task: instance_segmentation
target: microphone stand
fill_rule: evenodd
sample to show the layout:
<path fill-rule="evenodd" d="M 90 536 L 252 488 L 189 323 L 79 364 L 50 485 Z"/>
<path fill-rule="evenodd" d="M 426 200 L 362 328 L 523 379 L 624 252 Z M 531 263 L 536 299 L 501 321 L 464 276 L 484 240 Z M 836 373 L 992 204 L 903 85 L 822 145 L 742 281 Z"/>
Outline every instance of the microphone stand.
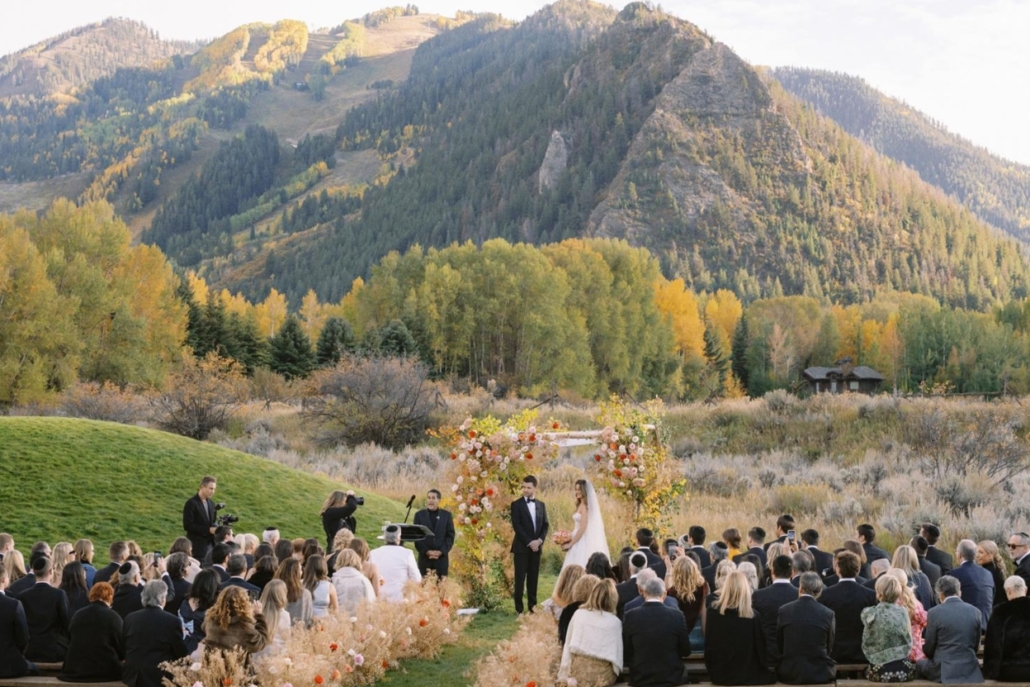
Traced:
<path fill-rule="evenodd" d="M 405 518 L 403 522 L 407 524 L 410 513 L 415 499 L 415 495 L 412 495 L 407 505 L 407 512 Z"/>

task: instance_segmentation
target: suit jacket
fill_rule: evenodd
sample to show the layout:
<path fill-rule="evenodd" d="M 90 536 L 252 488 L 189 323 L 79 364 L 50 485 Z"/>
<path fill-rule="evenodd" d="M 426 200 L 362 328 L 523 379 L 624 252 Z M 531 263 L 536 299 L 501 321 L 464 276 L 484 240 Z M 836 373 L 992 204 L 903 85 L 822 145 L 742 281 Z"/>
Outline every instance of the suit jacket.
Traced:
<path fill-rule="evenodd" d="M 939 549 L 932 544 L 928 549 L 926 557 L 930 561 L 940 567 L 942 575 L 947 575 L 954 568 L 953 556 Z"/>
<path fill-rule="evenodd" d="M 24 655 L 29 660 L 39 662 L 60 662 L 64 660 L 69 642 L 68 630 L 70 618 L 67 595 L 64 591 L 44 583 L 37 583 L 33 588 L 23 593 L 19 598 L 24 607 L 29 629 L 29 644 Z"/>
<path fill-rule="evenodd" d="M 191 585 L 185 578 L 179 578 L 172 581 L 174 592 L 174 596 L 166 600 L 165 610 L 173 614 L 177 613 L 178 609 L 181 604 L 188 596 Z"/>
<path fill-rule="evenodd" d="M 951 597 L 928 612 L 923 649 L 928 660 L 920 662 L 921 672 L 926 672 L 930 677 L 943 683 L 978 683 L 984 681 L 976 655 L 981 635 L 982 615 L 978 609 L 956 597 Z"/>
<path fill-rule="evenodd" d="M 455 531 L 452 514 L 448 511 L 439 508 L 437 521 L 435 529 L 431 526 L 430 513 L 428 509 L 422 509 L 415 513 L 413 524 L 422 525 L 434 531 L 433 536 L 428 536 L 421 540 L 414 542 L 415 548 L 418 553 L 418 563 L 421 569 L 433 562 L 425 556 L 429 550 L 438 550 L 442 552 L 441 558 L 437 559 L 437 563 L 449 561 L 449 552 L 453 546 L 455 539 Z"/>
<path fill-rule="evenodd" d="M 187 537 L 193 545 L 193 556 L 201 561 L 205 554 L 214 544 L 214 536 L 209 529 L 215 525 L 215 513 L 214 504 L 209 498 L 206 502 L 200 498 L 198 493 L 185 502 L 182 515 L 183 528 Z"/>
<path fill-rule="evenodd" d="M 631 687 L 676 687 L 683 683 L 684 669 L 682 658 L 691 655 L 690 643 L 683 615 L 679 610 L 667 607 L 660 603 L 650 602 L 627 613 L 623 625 L 624 664 L 629 670 Z"/>
<path fill-rule="evenodd" d="M 766 642 L 766 651 L 768 666 L 774 669 L 780 658 L 780 654 L 777 639 L 777 630 L 779 611 L 783 606 L 798 600 L 798 590 L 793 585 L 781 582 L 774 582 L 767 587 L 757 590 L 752 597 L 752 607 L 757 610 L 761 615 Z"/>
<path fill-rule="evenodd" d="M 720 615 L 718 611 L 708 608 L 704 637 L 705 642 L 704 661 L 712 683 L 718 685 L 759 685 L 775 683 L 775 674 L 767 669 L 766 642 L 761 613 L 755 609 L 753 618 L 740 618 L 736 610 L 728 610 L 725 615 Z"/>
<path fill-rule="evenodd" d="M 661 578 L 664 582 L 666 575 L 666 567 L 663 559 L 652 551 L 647 547 L 640 547 L 636 550 L 646 555 L 647 559 L 648 568 L 654 571 L 660 580 Z"/>
<path fill-rule="evenodd" d="M 702 569 L 711 565 L 711 558 L 709 553 L 704 546 L 698 545 L 693 545 L 688 550 L 694 552 L 698 557 L 700 561 L 700 566 Z"/>
<path fill-rule="evenodd" d="M 616 589 L 618 597 L 616 614 L 621 620 L 624 616 L 625 605 L 639 596 L 639 592 L 635 578 L 632 578 L 616 585 Z"/>
<path fill-rule="evenodd" d="M 1023 558 L 1019 560 L 1014 573 L 1015 574 L 1023 578 L 1029 588 L 1030 586 L 1030 554 L 1026 554 Z"/>
<path fill-rule="evenodd" d="M 820 597 L 819 602 L 831 609 L 835 616 L 835 640 L 831 655 L 837 663 L 867 663 L 862 647 L 862 638 L 864 627 L 861 618 L 861 610 L 877 604 L 875 592 L 855 582 L 842 581 L 831 587 L 826 588 Z"/>
<path fill-rule="evenodd" d="M 33 588 L 37 582 L 34 574 L 29 573 L 12 584 L 7 588 L 6 593 L 8 596 L 16 598 L 26 591 Z"/>
<path fill-rule="evenodd" d="M 810 596 L 803 596 L 780 609 L 777 627 L 777 647 L 781 657 L 776 670 L 779 681 L 792 684 L 817 684 L 835 682 L 836 665 L 830 654 L 834 644 L 835 624 L 835 613 Z"/>
<path fill-rule="evenodd" d="M 116 682 L 122 679 L 122 661 L 124 657 L 123 626 L 122 618 L 101 601 L 90 603 L 72 617 L 70 625 L 70 643 L 59 679 L 71 682 Z"/>
<path fill-rule="evenodd" d="M 218 574 L 219 578 L 219 584 L 224 583 L 230 579 L 230 575 L 224 567 L 220 566 L 215 566 L 213 565 L 209 567 Z"/>
<path fill-rule="evenodd" d="M 25 612 L 22 604 L 19 600 L 0 591 L 0 678 L 12 678 L 26 676 L 30 670 L 23 654 L 28 645 L 30 636 Z"/>
<path fill-rule="evenodd" d="M 821 550 L 813 546 L 808 546 L 805 550 L 813 556 L 815 562 L 814 571 L 824 578 L 829 575 L 833 574 L 833 565 L 834 557 L 832 553 Z"/>
<path fill-rule="evenodd" d="M 182 625 L 178 617 L 155 607 L 147 607 L 127 615 L 123 622 L 125 658 L 122 679 L 130 687 L 162 687 L 162 678 L 168 674 L 158 668 L 159 664 L 166 661 L 173 661 L 188 655 L 183 638 Z"/>
<path fill-rule="evenodd" d="M 526 555 L 534 553 L 529 549 L 529 543 L 538 539 L 545 543 L 549 527 L 545 504 L 539 500 L 535 500 L 536 512 L 536 523 L 535 528 L 525 498 L 519 498 L 511 502 L 510 510 L 512 525 L 514 532 L 514 536 L 510 551 L 517 555 Z M 539 556 L 543 545 L 535 554 Z"/>
<path fill-rule="evenodd" d="M 235 577 L 230 577 L 229 579 L 221 583 L 219 587 L 220 591 L 230 587 L 239 587 L 250 593 L 254 593 L 259 597 L 262 590 L 260 588 L 241 578 Z"/>
<path fill-rule="evenodd" d="M 952 569 L 949 574 L 961 582 L 961 600 L 977 608 L 981 613 L 981 632 L 985 631 L 992 611 L 995 591 L 994 584 L 994 579 L 990 572 L 972 562 L 966 562 Z"/>
<path fill-rule="evenodd" d="M 120 568 L 120 564 L 112 562 L 103 568 L 98 570 L 95 575 L 93 584 L 100 582 L 106 582 L 110 583 L 110 580 L 114 574 Z"/>
<path fill-rule="evenodd" d="M 932 589 L 943 574 L 941 567 L 925 557 L 920 557 L 919 560 L 920 566 L 920 570 L 926 575 Z"/>
<path fill-rule="evenodd" d="M 713 594 L 716 590 L 715 579 L 717 564 L 712 564 L 702 569 L 701 572 L 702 576 L 708 585 L 709 589 Z"/>
<path fill-rule="evenodd" d="M 866 554 L 867 562 L 871 564 L 874 561 L 880 559 L 885 559 L 890 560 L 890 556 L 888 552 L 870 543 L 864 543 L 862 545 Z"/>
<path fill-rule="evenodd" d="M 983 671 L 986 678 L 1010 682 L 1030 682 L 1030 597 L 1020 597 L 995 607 L 988 625 L 984 644 Z"/>
<path fill-rule="evenodd" d="M 642 606 L 645 601 L 644 596 L 638 596 L 627 602 L 623 609 L 623 614 L 627 613 Z M 680 610 L 678 601 L 673 596 L 666 596 L 663 602 L 664 606 L 675 609 L 678 611 Z"/>
<path fill-rule="evenodd" d="M 118 615 L 124 619 L 130 614 L 143 608 L 142 597 L 142 586 L 130 585 L 119 585 L 115 592 L 111 607 Z"/>

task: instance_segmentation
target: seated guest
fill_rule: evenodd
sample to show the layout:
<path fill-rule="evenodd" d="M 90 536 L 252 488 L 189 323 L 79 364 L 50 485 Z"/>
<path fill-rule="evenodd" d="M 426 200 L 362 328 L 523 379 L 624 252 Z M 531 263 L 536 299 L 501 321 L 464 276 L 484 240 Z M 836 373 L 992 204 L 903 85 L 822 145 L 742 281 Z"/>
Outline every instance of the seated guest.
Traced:
<path fill-rule="evenodd" d="M 631 610 L 640 607 L 644 602 L 642 590 L 648 580 L 658 578 L 653 570 L 649 569 L 643 569 L 635 578 L 638 589 L 638 596 L 625 604 L 623 611 L 624 615 Z M 667 607 L 678 609 L 678 604 L 676 599 L 666 595 L 663 602 Z"/>
<path fill-rule="evenodd" d="M 943 573 L 941 568 L 926 557 L 929 550 L 929 544 L 924 537 L 917 535 L 910 540 L 910 545 L 915 550 L 919 560 L 920 569 L 927 577 L 932 590 Z"/>
<path fill-rule="evenodd" d="M 337 568 L 332 577 L 332 582 L 336 590 L 339 607 L 352 616 L 362 601 L 374 602 L 376 598 L 370 582 L 361 571 L 361 560 L 357 553 L 350 549 L 344 549 L 336 554 Z"/>
<path fill-rule="evenodd" d="M 324 555 L 324 551 L 316 538 L 309 538 L 304 540 L 301 553 L 301 559 L 302 567 L 312 555 Z"/>
<path fill-rule="evenodd" d="M 65 592 L 52 586 L 52 561 L 46 557 L 36 558 L 32 572 L 36 584 L 18 597 L 24 608 L 29 630 L 29 643 L 24 655 L 27 659 L 36 662 L 63 662 L 68 646 L 68 629 L 70 620 L 68 606 L 68 600 Z"/>
<path fill-rule="evenodd" d="M 1027 596 L 1027 586 L 1023 578 L 1013 575 L 1005 580 L 1003 587 L 1007 600 L 993 610 L 991 619 L 988 623 L 984 646 L 983 669 L 986 678 L 1006 682 L 1030 682 L 1030 600 Z"/>
<path fill-rule="evenodd" d="M 10 578 L 6 564 L 11 562 L 11 551 L 5 557 L 5 563 L 0 563 L 0 678 L 14 678 L 38 674 L 36 666 L 25 659 L 24 653 L 29 641 L 29 629 L 24 609 L 21 602 L 5 593 Z"/>
<path fill-rule="evenodd" d="M 709 548 L 709 557 L 711 561 L 709 565 L 702 568 L 702 574 L 709 586 L 709 589 L 714 593 L 717 588 L 715 580 L 718 564 L 723 560 L 727 559 L 729 551 L 728 547 L 725 542 L 719 541 L 712 543 Z"/>
<path fill-rule="evenodd" d="M 608 554 L 604 552 L 594 552 L 588 559 L 585 569 L 585 573 L 594 575 L 600 579 L 610 579 L 618 583 L 617 575 L 611 564 Z"/>
<path fill-rule="evenodd" d="M 735 571 L 729 575 L 714 607 L 709 609 L 706 617 L 704 661 L 712 683 L 718 685 L 765 685 L 775 682 L 775 675 L 767 669 L 766 640 L 760 614 L 753 610 L 751 589 L 744 575 Z M 670 685 L 682 684 L 681 680 Z"/>
<path fill-rule="evenodd" d="M 254 566 L 255 560 L 255 554 L 259 541 L 256 535 L 249 533 L 236 535 L 236 542 L 245 558 L 246 562 L 246 566 L 248 571 Z"/>
<path fill-rule="evenodd" d="M 712 594 L 706 599 L 706 604 L 710 609 L 718 603 L 718 597 L 728 576 L 737 570 L 737 566 L 731 561 L 726 559 L 719 562 L 716 567 L 715 582 L 715 587 Z"/>
<path fill-rule="evenodd" d="M 10 585 L 12 585 L 28 576 L 23 554 L 19 551 L 15 549 L 8 552 L 3 560 L 9 576 Z M 11 597 L 15 597 L 16 594 L 9 585 L 5 593 Z M 31 588 L 31 584 L 34 584 L 34 580 L 30 580 L 27 588 Z"/>
<path fill-rule="evenodd" d="M 123 669 L 123 682 L 130 687 L 161 687 L 163 679 L 171 677 L 159 667 L 160 663 L 174 661 L 188 655 L 180 622 L 176 616 L 163 611 L 168 591 L 165 583 L 159 580 L 152 580 L 143 587 L 141 598 L 143 609 L 132 612 L 124 619 L 123 626 L 125 657 Z"/>
<path fill-rule="evenodd" d="M 915 596 L 926 610 L 936 605 L 931 585 L 928 578 L 919 568 L 918 556 L 915 550 L 906 544 L 896 548 L 890 567 L 902 570 L 906 573 L 908 580 L 908 586 L 912 588 Z"/>
<path fill-rule="evenodd" d="M 379 568 L 371 559 L 371 552 L 367 543 L 363 538 L 355 537 L 347 546 L 357 552 L 362 561 L 362 571 L 370 581 L 377 598 L 382 594 L 383 581 L 380 575 Z"/>
<path fill-rule="evenodd" d="M 176 615 L 179 607 L 188 594 L 190 583 L 186 578 L 189 571 L 189 558 L 183 551 L 169 555 L 166 561 L 166 574 L 172 585 L 172 593 L 166 603 L 165 610 Z"/>
<path fill-rule="evenodd" d="M 558 620 L 558 629 L 559 643 L 563 645 L 566 640 L 568 627 L 574 614 L 581 608 L 595 588 L 602 580 L 594 575 L 584 574 L 577 581 L 573 588 L 570 602 L 562 611 Z"/>
<path fill-rule="evenodd" d="M 204 569 L 197 576 L 190 588 L 187 596 L 178 609 L 178 615 L 182 623 L 187 649 L 191 655 L 197 650 L 204 637 L 203 624 L 208 610 L 215 604 L 219 591 L 218 573 L 210 569 Z"/>
<path fill-rule="evenodd" d="M 654 533 L 650 528 L 639 528 L 635 534 L 635 540 L 637 544 L 636 550 L 644 554 L 647 559 L 647 567 L 654 570 L 659 579 L 664 579 L 667 572 L 665 563 L 661 557 L 656 553 L 657 549 L 657 544 Z"/>
<path fill-rule="evenodd" d="M 1008 600 L 1003 593 L 1006 568 L 997 544 L 989 540 L 984 540 L 977 543 L 976 563 L 992 574 L 994 582 L 995 594 L 993 606 L 996 607 Z"/>
<path fill-rule="evenodd" d="M 89 605 L 88 589 L 84 567 L 77 561 L 72 561 L 63 567 L 59 588 L 64 591 L 68 598 L 69 606 L 69 617 L 74 616 L 77 611 Z"/>
<path fill-rule="evenodd" d="M 371 552 L 370 557 L 371 562 L 375 564 L 383 581 L 381 596 L 388 601 L 401 601 L 404 597 L 404 587 L 410 581 L 420 582 L 422 578 L 412 551 L 402 546 L 400 539 L 401 534 L 400 529 L 397 525 L 388 525 L 384 531 L 384 539 L 385 545 Z"/>
<path fill-rule="evenodd" d="M 264 620 L 269 633 L 269 640 L 265 648 L 256 653 L 255 656 L 269 656 L 281 654 L 285 650 L 286 642 L 291 636 L 292 629 L 290 616 L 286 610 L 287 600 L 286 585 L 280 580 L 270 580 L 263 591 L 261 598 L 262 610 L 261 614 Z"/>
<path fill-rule="evenodd" d="M 302 623 L 306 626 L 310 624 L 313 616 L 312 597 L 310 592 L 303 587 L 301 565 L 299 559 L 291 557 L 281 563 L 276 575 L 276 579 L 280 579 L 285 583 L 287 590 L 287 610 L 293 624 Z"/>
<path fill-rule="evenodd" d="M 112 576 L 117 573 L 121 565 L 127 560 L 129 553 L 128 544 L 124 541 L 116 541 L 111 544 L 109 548 L 109 557 L 110 563 L 102 569 L 99 569 L 94 577 L 94 583 L 99 582 L 110 582 Z"/>
<path fill-rule="evenodd" d="M 231 548 L 235 546 L 233 539 L 233 534 L 231 526 L 224 525 L 217 527 L 214 533 L 214 545 L 206 551 L 201 561 L 201 567 L 204 568 L 212 567 L 216 562 L 213 556 L 215 546 L 222 545 L 226 545 L 226 550 L 225 559 L 231 552 Z"/>
<path fill-rule="evenodd" d="M 246 580 L 251 584 L 263 590 L 267 583 L 273 579 L 279 564 L 278 560 L 273 553 L 268 555 L 258 557 L 255 563 L 253 574 Z"/>
<path fill-rule="evenodd" d="M 737 565 L 737 570 L 746 576 L 753 593 L 759 588 L 759 572 L 755 563 L 751 561 L 745 560 Z"/>
<path fill-rule="evenodd" d="M 14 566 L 12 570 L 12 581 L 5 593 L 12 597 L 18 597 L 23 593 L 33 588 L 38 581 L 31 571 L 33 563 L 40 558 L 49 558 L 49 548 L 43 549 L 44 543 L 37 543 L 30 554 L 29 563 L 27 569 L 21 552 L 14 550 L 9 555 L 10 561 Z"/>
<path fill-rule="evenodd" d="M 862 638 L 864 630 L 861 615 L 863 609 L 873 606 L 877 603 L 875 591 L 857 583 L 856 578 L 860 566 L 859 556 L 849 551 L 842 551 L 835 557 L 835 571 L 839 579 L 838 583 L 825 589 L 819 599 L 820 603 L 831 609 L 835 615 L 835 640 L 831 656 L 838 663 L 854 664 L 867 662 L 862 649 Z"/>
<path fill-rule="evenodd" d="M 864 627 L 862 639 L 862 650 L 869 664 L 866 673 L 867 679 L 874 682 L 907 682 L 915 677 L 916 664 L 909 658 L 912 646 L 912 638 L 908 614 L 905 608 L 898 604 L 904 588 L 903 584 L 894 575 L 884 575 L 879 578 L 876 584 L 877 605 L 863 609 L 861 616 Z"/>
<path fill-rule="evenodd" d="M 141 579 L 139 567 L 134 561 L 128 560 L 118 570 L 117 585 L 114 596 L 112 607 L 124 620 L 130 613 L 143 609 Z"/>
<path fill-rule="evenodd" d="M 791 584 L 792 570 L 792 559 L 787 555 L 778 555 L 771 559 L 770 569 L 773 579 L 770 585 L 754 593 L 752 597 L 752 608 L 758 612 L 762 621 L 766 644 L 768 667 L 775 668 L 780 658 L 778 643 L 778 622 L 779 612 L 782 607 L 797 600 L 799 591 Z M 769 553 L 773 552 L 773 547 L 770 547 Z"/>
<path fill-rule="evenodd" d="M 916 598 L 912 589 L 908 584 L 907 576 L 903 570 L 892 567 L 886 575 L 895 577 L 902 586 L 901 594 L 896 603 L 905 609 L 909 619 L 912 645 L 908 658 L 914 664 L 925 657 L 923 652 L 924 636 L 927 614 L 921 603 Z"/>
<path fill-rule="evenodd" d="M 266 527 L 262 535 L 262 542 L 268 544 L 274 548 L 280 539 L 280 535 L 279 530 L 275 527 Z"/>
<path fill-rule="evenodd" d="M 275 555 L 280 564 L 287 559 L 293 557 L 293 547 L 292 540 L 286 539 L 279 539 L 275 545 L 274 548 Z"/>
<path fill-rule="evenodd" d="M 875 591 L 875 585 L 879 578 L 889 570 L 891 569 L 891 562 L 887 559 L 876 559 L 869 565 L 871 576 L 868 580 L 865 581 L 864 586 Z"/>
<path fill-rule="evenodd" d="M 576 582 L 585 572 L 584 566 L 576 564 L 571 564 L 562 568 L 550 598 L 543 602 L 542 607 L 553 615 L 556 619 L 560 617 L 562 609 L 570 603 L 572 590 Z"/>
<path fill-rule="evenodd" d="M 210 552 L 210 565 L 202 567 L 209 567 L 215 570 L 219 576 L 221 584 L 225 582 L 231 577 L 226 567 L 228 559 L 231 553 L 230 547 L 224 543 L 214 545 Z"/>
<path fill-rule="evenodd" d="M 835 662 L 829 655 L 834 643 L 834 612 L 816 601 L 824 589 L 819 573 L 807 572 L 800 576 L 798 599 L 781 607 L 778 614 L 777 633 L 777 647 L 780 658 L 775 672 L 780 682 L 791 684 L 820 684 L 834 682 L 836 674 Z"/>
<path fill-rule="evenodd" d="M 238 587 L 228 587 L 221 592 L 215 604 L 207 613 L 204 623 L 205 641 L 205 651 L 243 649 L 248 655 L 261 651 L 268 643 L 271 633 L 263 616 L 254 614 L 254 605 L 246 591 Z M 293 563 L 299 566 L 299 561 L 291 559 Z"/>
<path fill-rule="evenodd" d="M 954 563 L 952 556 L 937 547 L 938 542 L 941 535 L 941 531 L 937 525 L 930 523 L 925 523 L 921 526 L 920 535 L 926 539 L 928 543 L 927 559 L 939 566 L 941 570 L 942 575 L 946 575 L 950 573 Z M 936 591 L 936 583 L 934 587 Z"/>
<path fill-rule="evenodd" d="M 803 573 L 814 571 L 814 558 L 807 550 L 798 550 L 791 553 L 793 571 L 794 571 L 791 582 L 794 587 L 798 588 L 800 584 L 800 577 Z"/>
<path fill-rule="evenodd" d="M 178 537 L 173 542 L 169 550 L 169 558 L 176 553 L 182 553 L 186 555 L 188 560 L 188 564 L 184 576 L 187 582 L 191 584 L 202 569 L 199 561 L 192 556 L 192 544 L 188 538 L 184 537 Z"/>
<path fill-rule="evenodd" d="M 235 553 L 228 557 L 226 565 L 226 571 L 229 575 L 229 578 L 221 583 L 220 590 L 230 586 L 234 586 L 242 588 L 256 600 L 260 594 L 261 590 L 256 586 L 245 580 L 245 576 L 247 569 L 246 560 L 244 554 L 240 553 Z"/>
<path fill-rule="evenodd" d="M 331 613 L 335 613 L 339 608 L 336 590 L 329 578 L 324 556 L 320 554 L 314 554 L 308 558 L 304 565 L 302 577 L 302 581 L 305 587 L 312 595 L 313 618 L 323 617 Z"/>
<path fill-rule="evenodd" d="M 776 528 L 776 538 L 771 542 L 766 545 L 767 553 L 769 546 L 773 543 L 782 543 L 790 546 L 793 542 L 788 538 L 790 530 L 796 530 L 796 525 L 794 517 L 789 514 L 783 514 L 777 519 Z"/>
<path fill-rule="evenodd" d="M 639 595 L 639 590 L 635 578 L 641 571 L 647 568 L 647 557 L 641 552 L 635 551 L 629 555 L 629 579 L 617 585 L 618 602 L 617 607 L 617 615 L 622 619 L 625 605 Z"/>
<path fill-rule="evenodd" d="M 702 577 L 697 563 L 685 554 L 675 560 L 669 579 L 670 584 L 667 594 L 677 602 L 679 610 L 683 613 L 688 633 L 692 633 L 695 627 L 700 628 L 699 620 L 705 611 L 705 599 L 708 593 L 707 584 Z"/>
<path fill-rule="evenodd" d="M 597 583 L 585 603 L 575 613 L 569 625 L 558 674 L 559 680 L 575 679 L 579 687 L 607 687 L 613 685 L 622 672 L 624 654 L 621 622 L 614 613 L 617 605 L 617 595 L 614 581 L 606 579 Z"/>
<path fill-rule="evenodd" d="M 917 663 L 918 673 L 924 678 L 935 682 L 972 684 L 984 682 L 976 654 L 981 639 L 982 615 L 979 609 L 960 598 L 961 582 L 951 575 L 944 575 L 938 582 L 936 589 L 940 603 L 929 611 L 924 639 L 924 652 L 927 658 Z"/>
<path fill-rule="evenodd" d="M 976 607 L 981 613 L 982 632 L 986 630 L 986 626 L 992 610 L 995 592 L 994 579 L 990 572 L 979 566 L 975 563 L 976 545 L 972 540 L 962 539 L 956 549 L 956 560 L 959 564 L 950 571 L 949 575 L 958 580 L 961 586 L 961 600 Z"/>
<path fill-rule="evenodd" d="M 334 538 L 328 555 L 327 562 L 330 568 L 330 572 L 334 572 L 338 569 L 336 559 L 339 553 L 348 549 L 350 543 L 354 538 L 354 533 L 350 530 L 346 528 L 341 528 L 336 534 Z"/>
<path fill-rule="evenodd" d="M 678 610 L 664 606 L 665 590 L 664 582 L 656 577 L 646 583 L 643 590 L 644 602 L 640 607 L 627 612 L 622 627 L 624 663 L 630 672 L 630 686 L 635 687 L 675 687 L 685 682 L 685 671 L 682 658 L 690 655 L 690 644 L 682 614 Z"/>
<path fill-rule="evenodd" d="M 72 617 L 69 630 L 71 641 L 58 679 L 69 682 L 120 682 L 122 678 L 122 662 L 124 655 L 123 619 L 110 608 L 115 590 L 107 583 L 101 582 L 94 585 L 89 592 L 88 605 Z"/>
<path fill-rule="evenodd" d="M 97 570 L 92 564 L 94 555 L 94 544 L 88 539 L 78 539 L 73 546 L 73 553 L 75 560 L 81 564 L 85 573 L 87 590 L 92 587 Z"/>

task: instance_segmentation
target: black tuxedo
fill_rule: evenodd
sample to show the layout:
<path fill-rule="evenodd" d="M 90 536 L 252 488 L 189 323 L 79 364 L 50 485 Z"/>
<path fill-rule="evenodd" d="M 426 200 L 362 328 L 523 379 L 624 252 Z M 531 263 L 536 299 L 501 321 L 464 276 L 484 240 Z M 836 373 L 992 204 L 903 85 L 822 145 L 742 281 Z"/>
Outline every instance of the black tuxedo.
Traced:
<path fill-rule="evenodd" d="M 59 680 L 73 682 L 120 682 L 122 677 L 122 661 L 124 657 L 123 624 L 122 618 L 102 602 L 98 601 L 90 604 L 72 617 L 70 625 L 70 643 Z"/>
<path fill-rule="evenodd" d="M 652 551 L 649 547 L 640 547 L 636 550 L 642 553 L 647 557 L 647 567 L 655 572 L 658 578 L 664 580 L 666 576 L 666 567 L 663 559 Z"/>
<path fill-rule="evenodd" d="M 1022 577 L 1030 588 L 1030 554 L 1026 554 L 1022 559 L 1020 559 L 1015 569 L 1014 574 Z"/>
<path fill-rule="evenodd" d="M 195 494 L 184 504 L 182 516 L 183 528 L 192 545 L 192 556 L 198 560 L 203 560 L 208 552 L 214 545 L 214 536 L 209 529 L 215 526 L 215 511 L 213 502 L 209 499 L 205 501 L 200 498 L 199 494 Z"/>
<path fill-rule="evenodd" d="M 157 667 L 164 661 L 174 661 L 187 655 L 187 650 L 183 639 L 182 624 L 178 617 L 155 607 L 148 607 L 131 614 L 123 620 L 125 659 L 123 670 L 123 682 L 130 687 L 162 687 L 162 677 L 168 675 Z"/>
<path fill-rule="evenodd" d="M 537 604 L 537 589 L 542 548 L 547 536 L 549 526 L 544 503 L 538 500 L 534 500 L 536 516 L 535 525 L 526 498 L 518 498 L 511 503 L 510 512 L 514 536 L 511 548 L 514 558 L 515 575 L 514 602 L 516 613 L 524 612 L 523 601 L 524 587 L 530 611 Z M 534 553 L 529 547 L 530 541 L 541 540 L 541 546 Z"/>
<path fill-rule="evenodd" d="M 422 525 L 432 530 L 434 534 L 414 543 L 418 556 L 417 562 L 421 575 L 426 576 L 429 571 L 435 571 L 438 576 L 442 578 L 448 576 L 449 564 L 449 552 L 453 546 L 455 538 L 455 531 L 452 514 L 448 511 L 438 508 L 435 529 L 432 524 L 431 513 L 428 509 L 418 510 L 414 517 L 413 524 Z M 434 560 L 427 557 L 427 551 L 441 551 L 441 556 Z"/>
<path fill-rule="evenodd" d="M 23 655 L 29 641 L 29 631 L 24 609 L 22 605 L 17 599 L 0 592 L 0 678 L 12 678 L 26 676 L 30 671 L 30 667 Z"/>
<path fill-rule="evenodd" d="M 27 659 L 38 662 L 60 662 L 64 660 L 69 642 L 68 627 L 70 622 L 67 596 L 64 591 L 44 583 L 37 583 L 33 588 L 23 593 L 19 598 L 24 607 L 29 630 L 29 643 L 25 653 Z"/>
<path fill-rule="evenodd" d="M 97 571 L 94 577 L 94 585 L 99 582 L 106 582 L 110 583 L 110 581 L 115 572 L 117 572 L 121 564 L 112 562 L 106 566 L 98 570 Z"/>
<path fill-rule="evenodd" d="M 780 658 L 776 671 L 779 682 L 792 684 L 819 684 L 835 682 L 836 664 L 829 655 L 834 643 L 835 613 L 810 596 L 802 597 L 782 607 L 779 613 L 777 629 L 777 646 Z"/>
<path fill-rule="evenodd" d="M 36 578 L 34 574 L 29 573 L 12 584 L 7 588 L 6 593 L 8 596 L 16 598 L 26 591 L 33 588 L 36 583 Z"/>
<path fill-rule="evenodd" d="M 624 606 L 639 596 L 639 591 L 635 577 L 626 581 L 617 584 L 616 589 L 618 598 L 616 611 L 617 615 L 621 620 L 624 616 Z"/>
<path fill-rule="evenodd" d="M 676 687 L 684 682 L 684 669 L 682 658 L 691 655 L 690 643 L 683 614 L 677 609 L 666 607 L 661 602 L 651 601 L 627 613 L 623 624 L 624 664 L 629 670 L 631 687 Z"/>
<path fill-rule="evenodd" d="M 768 665 L 774 668 L 779 661 L 780 655 L 777 643 L 777 627 L 779 610 L 784 606 L 798 600 L 798 589 L 790 584 L 779 582 L 774 582 L 767 587 L 757 590 L 752 597 L 752 607 L 760 613 L 765 634 Z"/>
<path fill-rule="evenodd" d="M 926 554 L 926 558 L 939 567 L 942 575 L 948 575 L 954 566 L 953 556 L 939 549 L 934 545 L 930 545 Z"/>
<path fill-rule="evenodd" d="M 813 546 L 808 546 L 805 550 L 812 555 L 815 562 L 813 570 L 818 573 L 821 577 L 825 577 L 833 573 L 833 567 L 834 557 L 832 553 L 823 551 Z"/>
<path fill-rule="evenodd" d="M 711 558 L 709 553 L 704 546 L 699 545 L 695 545 L 686 550 L 692 551 L 698 556 L 700 563 L 700 568 L 705 568 L 711 565 Z"/>
<path fill-rule="evenodd" d="M 860 615 L 864 608 L 876 605 L 877 601 L 875 592 L 855 582 L 843 581 L 825 589 L 818 601 L 834 612 L 836 624 L 835 629 L 836 634 L 831 657 L 839 663 L 866 663 L 867 661 L 861 646 L 864 627 Z"/>

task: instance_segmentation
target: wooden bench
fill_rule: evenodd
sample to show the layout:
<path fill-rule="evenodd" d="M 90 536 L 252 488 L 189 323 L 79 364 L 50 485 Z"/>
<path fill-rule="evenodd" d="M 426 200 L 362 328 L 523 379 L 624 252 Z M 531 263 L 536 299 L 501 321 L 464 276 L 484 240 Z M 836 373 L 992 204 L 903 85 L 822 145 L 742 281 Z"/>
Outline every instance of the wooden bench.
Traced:
<path fill-rule="evenodd" d="M 60 682 L 55 676 L 29 676 L 27 677 L 0 679 L 0 687 L 66 687 L 75 683 Z M 122 681 L 116 682 L 103 682 L 87 683 L 92 687 L 126 687 Z"/>

